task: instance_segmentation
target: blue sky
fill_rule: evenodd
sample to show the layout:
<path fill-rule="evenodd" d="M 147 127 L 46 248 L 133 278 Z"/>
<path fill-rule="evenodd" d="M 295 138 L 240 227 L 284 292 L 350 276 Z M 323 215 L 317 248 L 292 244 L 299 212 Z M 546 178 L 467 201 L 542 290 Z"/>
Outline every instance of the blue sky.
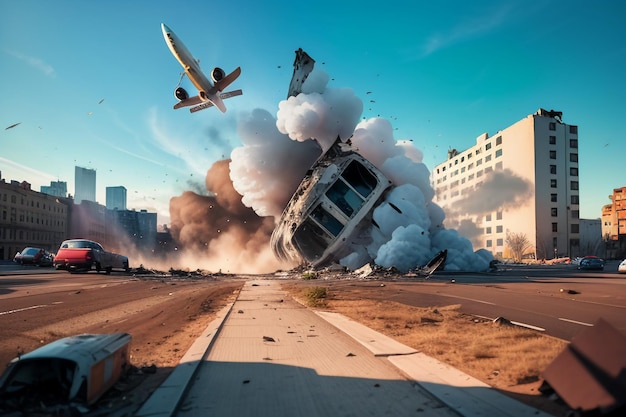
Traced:
<path fill-rule="evenodd" d="M 329 87 L 351 88 L 363 102 L 363 118 L 382 116 L 392 123 L 396 140 L 409 139 L 422 151 L 428 169 L 445 160 L 448 148 L 470 148 L 481 133 L 494 134 L 541 108 L 563 111 L 563 122 L 579 126 L 581 218 L 598 218 L 613 189 L 626 185 L 626 137 L 622 123 L 626 116 L 626 3 L 619 1 L 477 1 L 408 2 L 328 1 L 303 2 L 259 1 L 208 2 L 204 1 L 2 1 L 0 19 L 0 169 L 3 178 L 29 181 L 35 190 L 53 180 L 67 181 L 70 194 L 74 192 L 74 165 L 97 169 L 97 201 L 105 204 L 105 187 L 123 185 L 128 189 L 128 207 L 158 212 L 160 224 L 169 222 L 169 199 L 187 190 L 202 190 L 207 169 L 240 145 L 236 121 L 257 107 L 275 115 L 280 101 L 286 98 L 296 48 L 303 48 L 330 77 Z M 162 21 L 176 32 L 207 72 L 216 65 L 229 72 L 241 65 L 242 75 L 232 86 L 243 89 L 245 95 L 225 101 L 229 111 L 225 115 L 212 108 L 192 115 L 185 109 L 173 111 L 174 91 L 182 69 L 167 48 L 159 27 Z M 182 85 L 194 91 L 187 79 Z"/>

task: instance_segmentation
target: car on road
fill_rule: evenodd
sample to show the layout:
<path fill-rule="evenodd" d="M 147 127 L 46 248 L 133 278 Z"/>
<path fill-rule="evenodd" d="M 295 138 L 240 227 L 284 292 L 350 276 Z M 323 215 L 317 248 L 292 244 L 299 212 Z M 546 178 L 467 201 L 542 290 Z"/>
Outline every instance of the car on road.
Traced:
<path fill-rule="evenodd" d="M 604 270 L 605 262 L 603 259 L 595 256 L 586 256 L 580 260 L 578 268 L 580 270 Z"/>
<path fill-rule="evenodd" d="M 47 251 L 41 248 L 33 247 L 26 247 L 21 251 L 16 254 L 13 260 L 17 263 L 24 265 L 27 264 L 31 265 L 44 266 L 53 266 L 53 255 Z"/>
<path fill-rule="evenodd" d="M 122 255 L 107 251 L 103 247 L 100 243 L 86 239 L 72 239 L 63 241 L 54 259 L 54 265 L 56 269 L 64 269 L 70 272 L 87 272 L 93 270 L 97 272 L 104 271 L 109 275 L 113 269 L 120 269 L 126 272 L 130 271 L 128 258 Z"/>
<path fill-rule="evenodd" d="M 621 273 L 626 273 L 626 259 L 625 259 L 619 264 L 618 268 L 618 272 Z"/>

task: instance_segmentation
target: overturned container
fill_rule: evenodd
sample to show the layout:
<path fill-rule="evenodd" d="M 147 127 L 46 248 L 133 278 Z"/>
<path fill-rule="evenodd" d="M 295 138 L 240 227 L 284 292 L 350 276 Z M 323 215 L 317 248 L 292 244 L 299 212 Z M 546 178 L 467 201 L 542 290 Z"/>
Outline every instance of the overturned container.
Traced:
<path fill-rule="evenodd" d="M 75 403 L 90 405 L 94 403 L 108 390 L 113 386 L 129 367 L 129 357 L 131 336 L 126 333 L 116 333 L 114 334 L 85 334 L 64 338 L 43 346 L 12 361 L 0 379 L 0 403 L 9 408 L 13 405 L 23 408 L 29 405 L 45 404 L 49 406 L 54 404 Z"/>

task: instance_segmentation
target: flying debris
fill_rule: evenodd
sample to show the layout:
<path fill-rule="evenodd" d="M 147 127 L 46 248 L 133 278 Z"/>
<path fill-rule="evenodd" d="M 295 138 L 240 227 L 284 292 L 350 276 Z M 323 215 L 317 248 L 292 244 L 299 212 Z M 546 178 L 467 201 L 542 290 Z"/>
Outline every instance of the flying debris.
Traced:
<path fill-rule="evenodd" d="M 191 106 L 190 112 L 195 112 L 213 106 L 217 107 L 222 113 L 226 112 L 226 108 L 222 100 L 243 94 L 241 89 L 227 92 L 222 91 L 238 78 L 241 72 L 241 68 L 237 67 L 234 71 L 227 75 L 223 69 L 216 67 L 211 71 L 211 75 L 212 83 L 202 71 L 199 65 L 199 60 L 194 59 L 190 52 L 182 42 L 170 28 L 166 24 L 161 24 L 162 32 L 169 49 L 182 66 L 185 71 L 181 76 L 179 83 L 175 91 L 175 97 L 180 101 L 174 105 L 174 109 Z M 186 74 L 199 92 L 197 96 L 190 97 L 186 90 L 180 86 L 182 78 Z"/>
<path fill-rule="evenodd" d="M 13 124 L 5 128 L 5 130 L 8 130 L 14 128 L 22 123 L 20 122 Z"/>
<path fill-rule="evenodd" d="M 98 102 L 98 104 L 102 104 L 104 100 L 104 98 L 102 99 Z"/>

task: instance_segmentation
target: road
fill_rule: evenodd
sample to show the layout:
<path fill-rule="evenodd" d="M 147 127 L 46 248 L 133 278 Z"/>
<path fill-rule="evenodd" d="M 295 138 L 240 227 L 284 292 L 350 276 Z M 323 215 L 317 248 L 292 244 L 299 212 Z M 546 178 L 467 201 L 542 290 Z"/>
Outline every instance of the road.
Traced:
<path fill-rule="evenodd" d="M 573 265 L 531 266 L 502 266 L 498 272 L 486 274 L 446 273 L 437 273 L 427 280 L 420 279 L 419 283 L 404 280 L 386 284 L 390 288 L 385 291 L 385 298 L 405 304 L 420 307 L 452 305 L 460 304 L 462 312 L 492 319 L 501 317 L 565 340 L 570 340 L 584 328 L 592 325 L 602 318 L 626 335 L 626 274 L 616 274 L 617 262 L 609 262 L 605 271 L 580 271 Z M 380 290 L 379 283 L 370 282 L 363 285 L 374 299 Z M 367 293 L 363 293 L 362 297 L 368 297 Z"/>

